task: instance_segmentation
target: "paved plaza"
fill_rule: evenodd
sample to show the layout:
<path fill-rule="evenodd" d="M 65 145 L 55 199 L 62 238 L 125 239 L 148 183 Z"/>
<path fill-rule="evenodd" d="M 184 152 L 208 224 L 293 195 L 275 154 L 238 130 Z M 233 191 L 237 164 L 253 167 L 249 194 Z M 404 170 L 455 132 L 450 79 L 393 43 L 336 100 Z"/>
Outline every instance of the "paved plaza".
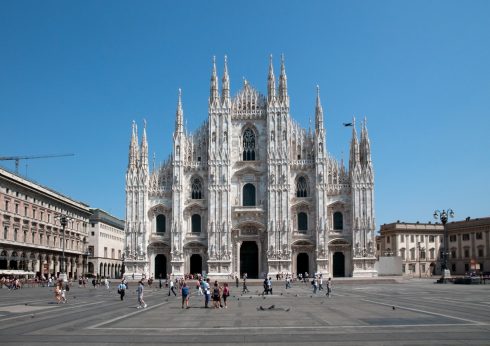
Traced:
<path fill-rule="evenodd" d="M 261 297 L 261 286 L 249 286 L 251 293 L 240 295 L 241 288 L 233 286 L 227 309 L 204 309 L 203 298 L 193 292 L 190 309 L 181 309 L 181 297 L 168 296 L 168 289 L 146 288 L 145 299 L 148 305 L 147 309 L 136 309 L 136 284 L 131 284 L 124 301 L 120 301 L 114 281 L 111 288 L 79 288 L 77 284 L 68 293 L 68 304 L 55 305 L 52 288 L 40 287 L 10 291 L 6 288 L 0 289 L 0 345 L 22 345 L 89 344 L 93 345 L 136 344 L 148 345 L 175 344 L 248 344 L 272 345 L 297 344 L 363 345 L 490 345 L 490 285 L 473 285 L 435 284 L 429 279 L 362 281 L 345 279 L 336 281 L 331 299 L 326 297 L 323 290 L 314 296 L 309 284 L 295 283 L 291 289 L 286 290 L 282 282 L 274 282 L 274 295 Z"/>

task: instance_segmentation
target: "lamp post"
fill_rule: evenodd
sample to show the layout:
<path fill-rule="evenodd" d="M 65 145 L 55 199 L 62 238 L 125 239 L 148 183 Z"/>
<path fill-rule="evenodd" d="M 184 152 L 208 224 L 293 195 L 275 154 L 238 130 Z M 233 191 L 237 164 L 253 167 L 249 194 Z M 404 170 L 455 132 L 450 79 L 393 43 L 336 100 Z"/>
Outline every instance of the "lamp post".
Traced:
<path fill-rule="evenodd" d="M 68 222 L 67 217 L 64 215 L 60 215 L 59 220 L 60 218 L 60 224 L 62 225 L 63 239 L 62 252 L 62 256 L 60 272 L 60 276 L 64 283 L 68 280 L 67 279 L 65 264 L 65 241 L 66 243 L 65 236 L 65 229 Z"/>
<path fill-rule="evenodd" d="M 433 216 L 435 220 L 439 219 L 443 225 L 444 239 L 444 246 L 442 254 L 443 258 L 442 269 L 443 269 L 442 280 L 445 284 L 447 278 L 450 278 L 450 270 L 448 269 L 447 260 L 449 252 L 448 253 L 449 248 L 448 243 L 448 237 L 446 225 L 448 218 L 454 218 L 454 212 L 451 208 L 443 211 L 435 210 Z"/>
<path fill-rule="evenodd" d="M 418 262 L 419 278 L 421 278 L 421 251 L 425 251 L 425 248 L 423 247 L 421 247 L 421 242 L 417 242 L 418 256 Z M 425 260 L 425 255 L 424 258 Z"/>

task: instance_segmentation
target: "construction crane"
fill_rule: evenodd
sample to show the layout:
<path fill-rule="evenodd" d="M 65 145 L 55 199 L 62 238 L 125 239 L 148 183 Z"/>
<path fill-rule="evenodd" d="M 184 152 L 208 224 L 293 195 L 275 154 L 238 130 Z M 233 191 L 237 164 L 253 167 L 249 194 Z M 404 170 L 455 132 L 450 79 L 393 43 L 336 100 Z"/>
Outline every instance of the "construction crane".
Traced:
<path fill-rule="evenodd" d="M 45 155 L 25 156 L 0 156 L 0 161 L 4 161 L 13 160 L 15 161 L 15 170 L 18 175 L 19 171 L 19 161 L 22 160 L 38 159 L 45 158 L 62 157 L 71 156 L 75 156 L 73 155 L 75 154 L 72 153 L 68 154 L 61 154 Z"/>

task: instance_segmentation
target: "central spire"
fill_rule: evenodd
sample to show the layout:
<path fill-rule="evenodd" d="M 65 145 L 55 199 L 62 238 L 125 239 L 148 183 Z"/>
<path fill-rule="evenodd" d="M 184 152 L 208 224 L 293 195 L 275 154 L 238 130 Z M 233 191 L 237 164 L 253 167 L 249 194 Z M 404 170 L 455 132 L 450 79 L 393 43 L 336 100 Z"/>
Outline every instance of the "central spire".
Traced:
<path fill-rule="evenodd" d="M 276 95 L 275 77 L 274 75 L 273 66 L 272 53 L 270 56 L 270 60 L 268 78 L 268 102 L 272 102 L 275 99 Z"/>
<path fill-rule="evenodd" d="M 218 80 L 216 66 L 216 59 L 214 55 L 213 57 L 213 65 L 212 74 L 210 82 L 210 96 L 209 103 L 212 104 L 218 101 L 219 97 L 218 88 Z"/>
<path fill-rule="evenodd" d="M 225 54 L 224 59 L 224 72 L 222 80 L 222 102 L 224 103 L 229 101 L 230 99 L 230 84 L 228 72 L 227 61 L 227 57 Z"/>
<path fill-rule="evenodd" d="M 315 119 L 315 126 L 316 130 L 320 130 L 323 129 L 323 110 L 320 99 L 320 89 L 318 85 L 317 86 L 317 95 L 316 100 Z"/>
<path fill-rule="evenodd" d="M 176 115 L 175 132 L 178 133 L 183 133 L 183 117 L 182 98 L 182 93 L 180 87 L 178 90 L 178 101 Z"/>
<path fill-rule="evenodd" d="M 279 85 L 279 100 L 289 106 L 289 101 L 287 87 L 287 78 L 285 68 L 284 54 L 282 54 L 281 57 L 281 69 Z"/>

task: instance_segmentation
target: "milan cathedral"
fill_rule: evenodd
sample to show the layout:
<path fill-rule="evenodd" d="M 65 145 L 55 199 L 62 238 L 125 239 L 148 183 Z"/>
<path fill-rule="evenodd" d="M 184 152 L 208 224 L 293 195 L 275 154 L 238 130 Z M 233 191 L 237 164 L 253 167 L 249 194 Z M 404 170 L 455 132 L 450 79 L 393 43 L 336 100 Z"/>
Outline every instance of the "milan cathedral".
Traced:
<path fill-rule="evenodd" d="M 366 121 L 362 122 L 359 140 L 353 120 L 348 168 L 327 153 L 324 115 L 317 86 L 314 129 L 306 130 L 291 118 L 285 65 L 282 57 L 277 90 L 272 58 L 269 65 L 266 97 L 245 80 L 240 91 L 231 98 L 227 60 L 225 55 L 223 76 L 219 87 L 216 63 L 213 59 L 207 120 L 192 135 L 185 130 L 182 94 L 179 90 L 173 138 L 173 151 L 168 160 L 150 171 L 148 159 L 148 147 L 145 123 L 139 145 L 137 125 L 133 122 L 126 179 L 126 238 L 124 258 L 127 273 L 158 278 L 169 274 L 206 273 L 214 278 L 245 274 L 256 278 L 279 273 L 321 273 L 325 276 L 376 276 L 375 262 L 374 174 Z"/>

